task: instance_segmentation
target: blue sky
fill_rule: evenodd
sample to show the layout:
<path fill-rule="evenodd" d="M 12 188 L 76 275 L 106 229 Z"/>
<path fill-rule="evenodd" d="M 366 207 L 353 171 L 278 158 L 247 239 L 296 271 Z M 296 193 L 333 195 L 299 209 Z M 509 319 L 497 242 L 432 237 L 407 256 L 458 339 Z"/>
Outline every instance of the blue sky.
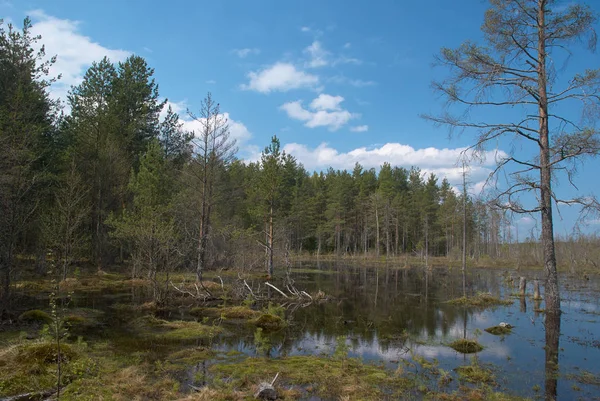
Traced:
<path fill-rule="evenodd" d="M 114 0 L 92 1 L 68 0 L 0 0 L 0 16 L 19 25 L 25 15 L 32 16 L 35 32 L 41 34 L 49 55 L 58 54 L 55 73 L 63 73 L 63 81 L 52 90 L 55 96 L 64 97 L 71 85 L 78 84 L 90 63 L 107 55 L 114 61 L 122 60 L 132 53 L 145 57 L 154 69 L 161 93 L 184 118 L 186 107 L 195 110 L 209 90 L 230 119 L 232 135 L 238 139 L 240 157 L 253 161 L 275 133 L 279 136 L 284 147 L 309 169 L 351 168 L 357 160 L 366 167 L 375 167 L 386 161 L 406 167 L 415 165 L 457 184 L 461 173 L 455 164 L 462 148 L 472 142 L 473 136 L 467 133 L 449 140 L 447 130 L 433 126 L 418 115 L 441 112 L 443 104 L 430 88 L 431 81 L 442 76 L 446 71 L 431 66 L 435 55 L 441 47 L 456 47 L 466 39 L 478 41 L 482 38 L 480 28 L 487 2 L 477 0 L 383 1 L 170 1 Z M 593 159 L 580 169 L 579 192 L 559 183 L 559 188 L 565 196 L 600 192 L 596 177 L 600 163 Z M 576 51 L 566 72 L 599 66 L 599 55 Z M 491 156 L 482 166 L 472 166 L 471 179 L 474 190 L 479 189 L 493 163 Z M 576 216 L 574 208 L 562 208 L 563 221 L 557 216 L 557 232 L 569 231 Z M 510 151 L 511 142 L 498 142 L 499 150 Z M 520 221 L 524 228 L 534 223 L 529 217 Z M 195 124 L 187 120 L 186 125 L 192 130 Z M 527 149 L 519 150 L 521 154 L 530 155 Z M 589 3 L 600 11 L 600 4 Z M 593 223 L 586 231 L 597 227 Z"/>

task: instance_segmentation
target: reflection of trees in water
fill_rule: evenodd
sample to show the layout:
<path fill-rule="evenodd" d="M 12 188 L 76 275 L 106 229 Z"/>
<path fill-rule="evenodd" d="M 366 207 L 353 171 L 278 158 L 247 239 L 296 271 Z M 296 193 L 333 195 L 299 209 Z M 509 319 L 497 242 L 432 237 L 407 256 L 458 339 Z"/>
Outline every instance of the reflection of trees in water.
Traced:
<path fill-rule="evenodd" d="M 437 269 L 427 272 L 422 269 L 394 269 L 390 267 L 377 269 L 343 266 L 337 263 L 332 274 L 300 273 L 292 275 L 297 287 L 312 292 L 320 290 L 334 297 L 333 301 L 296 309 L 292 314 L 292 324 L 281 332 L 271 334 L 274 347 L 281 353 L 289 353 L 300 339 L 309 336 L 320 342 L 334 344 L 337 336 L 346 336 L 358 347 L 359 341 L 364 345 L 374 346 L 376 340 L 384 353 L 388 348 L 403 347 L 407 337 L 404 333 L 413 336 L 446 336 L 453 327 L 462 327 L 473 311 L 449 305 L 445 301 L 462 295 L 462 279 L 459 272 L 452 273 L 445 269 Z M 496 274 L 484 272 L 470 278 L 470 287 L 475 291 L 484 291 L 499 294 L 501 283 Z M 248 334 L 244 342 L 251 343 L 253 337 Z"/>

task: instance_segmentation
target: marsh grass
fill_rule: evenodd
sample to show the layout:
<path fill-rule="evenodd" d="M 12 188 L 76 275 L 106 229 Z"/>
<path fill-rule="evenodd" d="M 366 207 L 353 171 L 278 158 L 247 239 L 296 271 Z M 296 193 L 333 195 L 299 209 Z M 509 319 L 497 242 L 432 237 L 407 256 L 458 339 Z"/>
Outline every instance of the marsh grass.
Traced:
<path fill-rule="evenodd" d="M 496 335 L 507 335 L 512 333 L 512 326 L 502 326 L 496 325 L 498 326 L 493 326 L 485 329 L 485 331 L 491 334 Z"/>
<path fill-rule="evenodd" d="M 505 306 L 514 304 L 512 300 L 503 300 L 499 298 L 495 297 L 488 293 L 479 293 L 474 296 L 470 297 L 462 297 L 454 299 L 447 301 L 449 304 L 458 306 L 473 307 L 485 308 L 487 307 L 500 306 L 504 305 Z"/>
<path fill-rule="evenodd" d="M 485 348 L 475 340 L 465 339 L 459 339 L 447 345 L 452 348 L 458 352 L 467 354 L 472 353 L 476 353 L 481 351 Z"/>

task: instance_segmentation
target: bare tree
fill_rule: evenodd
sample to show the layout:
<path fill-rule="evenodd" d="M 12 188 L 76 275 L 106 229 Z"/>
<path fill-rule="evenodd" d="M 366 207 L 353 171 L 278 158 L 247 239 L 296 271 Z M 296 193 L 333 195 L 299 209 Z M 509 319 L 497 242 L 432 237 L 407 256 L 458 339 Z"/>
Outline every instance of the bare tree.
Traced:
<path fill-rule="evenodd" d="M 61 279 L 66 279 L 71 265 L 75 257 L 81 255 L 82 251 L 88 245 L 89 237 L 84 230 L 86 219 L 89 214 L 90 206 L 86 203 L 89 192 L 83 183 L 74 161 L 72 161 L 63 181 L 55 190 L 53 206 L 47 215 L 43 228 L 47 246 L 55 251 L 61 263 Z"/>
<path fill-rule="evenodd" d="M 214 199 L 215 182 L 219 167 L 232 161 L 237 150 L 236 146 L 236 140 L 230 137 L 230 132 L 227 117 L 220 112 L 220 105 L 213 100 L 210 92 L 202 102 L 198 116 L 188 110 L 189 115 L 200 124 L 200 130 L 196 132 L 193 141 L 195 156 L 193 160 L 199 165 L 200 169 L 198 178 L 200 182 L 200 215 L 196 272 L 198 281 L 202 283 L 202 273 L 206 266 L 208 240 L 210 235 L 211 227 L 211 216 Z"/>
<path fill-rule="evenodd" d="M 523 159 L 514 152 L 498 154 L 498 164 L 490 176 L 496 180 L 502 177 L 498 173 L 502 170 L 506 171 L 507 184 L 496 186 L 495 201 L 496 206 L 518 213 L 540 212 L 542 224 L 542 236 L 546 282 L 546 310 L 552 313 L 560 313 L 560 302 L 552 219 L 553 201 L 558 204 L 579 204 L 588 210 L 598 205 L 594 198 L 581 196 L 573 199 L 560 199 L 552 189 L 552 181 L 561 175 L 571 181 L 583 157 L 597 155 L 600 147 L 597 130 L 593 126 L 593 119 L 598 109 L 600 97 L 600 70 L 587 70 L 568 79 L 558 79 L 559 74 L 552 66 L 566 60 L 570 54 L 568 46 L 578 40 L 585 40 L 590 50 L 595 50 L 596 35 L 593 29 L 597 17 L 587 6 L 576 4 L 558 5 L 555 0 L 490 0 L 491 7 L 486 13 L 482 28 L 487 46 L 480 46 L 468 41 L 456 49 L 443 48 L 436 61 L 451 70 L 450 76 L 442 82 L 434 82 L 433 87 L 454 107 L 464 107 L 465 114 L 455 115 L 448 112 L 438 116 L 424 116 L 429 120 L 452 129 L 477 131 L 478 135 L 474 145 L 470 148 L 480 155 L 487 146 L 494 144 L 500 137 L 511 136 L 537 148 L 537 154 Z M 477 110 L 487 112 L 491 109 L 506 109 L 506 113 L 515 116 L 512 122 L 476 122 L 469 116 Z M 575 121 L 560 104 L 578 102 L 583 111 L 582 118 Z M 536 198 L 535 204 L 527 207 L 527 199 L 532 199 L 531 194 Z"/>

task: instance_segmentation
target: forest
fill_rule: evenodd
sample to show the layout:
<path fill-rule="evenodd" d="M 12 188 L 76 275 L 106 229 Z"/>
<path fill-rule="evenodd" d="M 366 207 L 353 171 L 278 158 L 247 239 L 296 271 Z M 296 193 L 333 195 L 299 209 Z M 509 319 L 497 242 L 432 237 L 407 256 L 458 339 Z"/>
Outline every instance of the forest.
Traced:
<path fill-rule="evenodd" d="M 12 277 L 19 277 L 23 259 L 35 258 L 36 272 L 45 274 L 48 251 L 59 261 L 64 279 L 69 275 L 74 261 L 86 261 L 101 270 L 109 266 L 123 265 L 135 277 L 170 271 L 225 267 L 249 269 L 270 268 L 263 254 L 272 249 L 275 258 L 282 262 L 285 255 L 388 256 L 410 255 L 425 260 L 428 256 L 460 258 L 463 226 L 467 229 L 468 255 L 473 258 L 528 259 L 530 264 L 540 263 L 534 246 L 538 239 L 535 232 L 521 234 L 530 244 L 527 251 L 516 243 L 510 215 L 479 196 L 466 195 L 462 188 L 452 188 L 447 179 L 425 174 L 416 165 L 409 170 L 385 163 L 378 169 L 365 169 L 357 163 L 353 170 L 308 171 L 293 157 L 282 152 L 279 138 L 274 136 L 256 163 L 235 158 L 235 140 L 230 138 L 227 121 L 209 92 L 204 98 L 200 112 L 189 112 L 203 124 L 201 132 L 184 132 L 178 115 L 164 105 L 152 69 L 143 58 L 135 55 L 116 65 L 104 57 L 89 68 L 82 83 L 70 90 L 66 104 L 49 97 L 48 88 L 58 78 L 47 75 L 54 58 L 45 58 L 43 41 L 30 35 L 31 22 L 26 20 L 22 28 L 2 28 L 1 163 L 1 266 L 3 293 L 8 293 Z M 576 237 L 563 241 L 586 251 L 575 258 L 582 265 L 592 259 L 594 237 Z M 560 255 L 566 262 L 570 255 L 566 252 Z"/>
<path fill-rule="evenodd" d="M 118 63 L 105 57 L 93 63 L 64 99 L 51 98 L 50 89 L 61 77 L 50 74 L 57 56 L 45 53 L 44 38 L 32 34 L 32 21 L 27 17 L 21 26 L 0 22 L 0 321 L 20 324 L 11 336 L 34 336 L 29 318 L 46 322 L 50 329 L 51 356 L 44 356 L 44 367 L 58 365 L 56 392 L 26 384 L 25 374 L 0 383 L 0 396 L 27 394 L 61 396 L 61 388 L 68 388 L 67 399 L 86 393 L 68 383 L 95 383 L 101 392 L 96 373 L 74 373 L 76 358 L 94 358 L 99 371 L 111 371 L 117 362 L 90 345 L 75 345 L 89 334 L 76 328 L 93 312 L 69 312 L 71 298 L 96 299 L 86 291 L 121 291 L 138 285 L 148 289 L 140 306 L 110 305 L 114 313 L 130 313 L 119 322 L 130 331 L 109 337 L 117 343 L 135 331 L 148 352 L 159 343 L 164 355 L 144 361 L 144 371 L 136 373 L 142 388 L 168 376 L 166 384 L 152 393 L 146 388 L 141 399 L 174 399 L 180 396 L 181 348 L 173 348 L 174 338 L 181 342 L 203 339 L 194 362 L 215 360 L 213 341 L 228 330 L 256 346 L 256 353 L 270 358 L 280 340 L 282 355 L 293 351 L 289 338 L 309 334 L 295 332 L 292 315 L 313 319 L 292 303 L 319 308 L 329 343 L 336 342 L 329 361 L 341 376 L 353 374 L 368 378 L 349 391 L 350 383 L 337 383 L 334 391 L 363 399 L 379 399 L 375 387 L 428 395 L 421 384 L 389 381 L 380 368 L 348 359 L 345 325 L 353 324 L 369 344 L 427 344 L 413 337 L 424 332 L 433 337 L 439 324 L 446 336 L 463 315 L 445 304 L 440 307 L 443 323 L 430 306 L 429 299 L 460 298 L 459 282 L 444 276 L 454 267 L 462 266 L 536 271 L 549 263 L 544 242 L 538 229 L 515 234 L 515 214 L 484 191 L 474 195 L 468 169 L 463 163 L 463 183 L 459 186 L 415 166 L 409 169 L 385 163 L 375 170 L 356 163 L 353 170 L 310 171 L 282 148 L 281 139 L 274 135 L 256 160 L 241 160 L 217 93 L 189 94 L 202 100 L 199 110 L 187 110 L 186 117 L 198 121 L 198 131 L 186 132 L 181 117 L 169 105 L 146 58 L 134 54 Z M 251 377 L 252 382 L 273 377 L 269 390 L 283 371 L 289 383 L 302 383 L 310 371 L 323 369 L 323 360 L 313 355 L 302 361 L 302 374 L 289 365 L 297 359 L 280 359 L 274 372 L 263 358 L 247 359 L 248 367 L 216 363 L 211 378 L 222 380 L 200 390 L 196 379 L 189 382 L 189 389 L 214 400 L 220 394 L 250 395 L 246 381 L 227 382 L 224 377 Z M 566 237 L 554 236 L 559 269 L 580 279 L 597 269 L 600 239 L 579 229 Z M 508 291 L 485 271 L 466 279 L 463 271 L 462 294 L 476 297 L 488 294 L 494 306 L 511 304 Z M 381 284 L 386 302 L 398 302 L 391 294 L 393 282 L 408 291 L 425 294 L 399 315 L 377 304 Z M 23 317 L 19 304 L 24 299 L 45 310 L 23 294 L 32 288 L 41 291 L 50 311 Z M 481 398 L 465 388 L 451 388 L 458 400 L 497 397 L 492 382 L 466 375 L 470 384 L 485 382 Z M 415 366 L 424 366 L 438 384 L 449 372 L 413 355 Z M 110 391 L 128 400 L 137 390 L 118 387 L 130 379 L 119 375 Z M 229 328 L 227 320 L 246 319 L 260 328 L 250 330 Z M 320 263 L 332 264 L 337 280 L 321 283 L 322 268 Z M 298 394 L 283 385 L 281 399 L 303 398 L 305 387 Z M 463 341 L 481 334 L 467 335 L 467 319 L 477 313 L 465 308 Z M 195 319 L 170 320 L 185 308 Z M 340 312 L 356 315 L 331 325 Z M 539 302 L 538 273 L 526 274 L 537 283 L 535 301 Z M 265 319 L 274 319 L 277 331 L 270 337 L 264 334 L 273 329 Z M 319 329 L 304 321 L 310 335 L 319 336 Z M 237 352 L 242 348 L 234 339 L 225 341 Z M 20 343 L 12 344 L 20 352 L 34 352 Z M 345 295 L 360 303 L 342 306 Z M 503 279 L 512 284 L 516 278 L 507 270 Z M 418 322 L 419 328 L 404 326 L 408 320 Z M 293 268 L 312 266 L 291 276 Z M 319 386 L 323 400 L 332 395 Z M 160 359 L 175 365 L 156 367 Z M 474 357 L 471 367 L 483 370 Z M 536 303 L 536 317 L 545 311 Z M 392 324 L 405 328 L 400 335 Z M 371 313 L 374 321 L 362 320 Z M 23 328 L 31 334 L 16 334 Z"/>

